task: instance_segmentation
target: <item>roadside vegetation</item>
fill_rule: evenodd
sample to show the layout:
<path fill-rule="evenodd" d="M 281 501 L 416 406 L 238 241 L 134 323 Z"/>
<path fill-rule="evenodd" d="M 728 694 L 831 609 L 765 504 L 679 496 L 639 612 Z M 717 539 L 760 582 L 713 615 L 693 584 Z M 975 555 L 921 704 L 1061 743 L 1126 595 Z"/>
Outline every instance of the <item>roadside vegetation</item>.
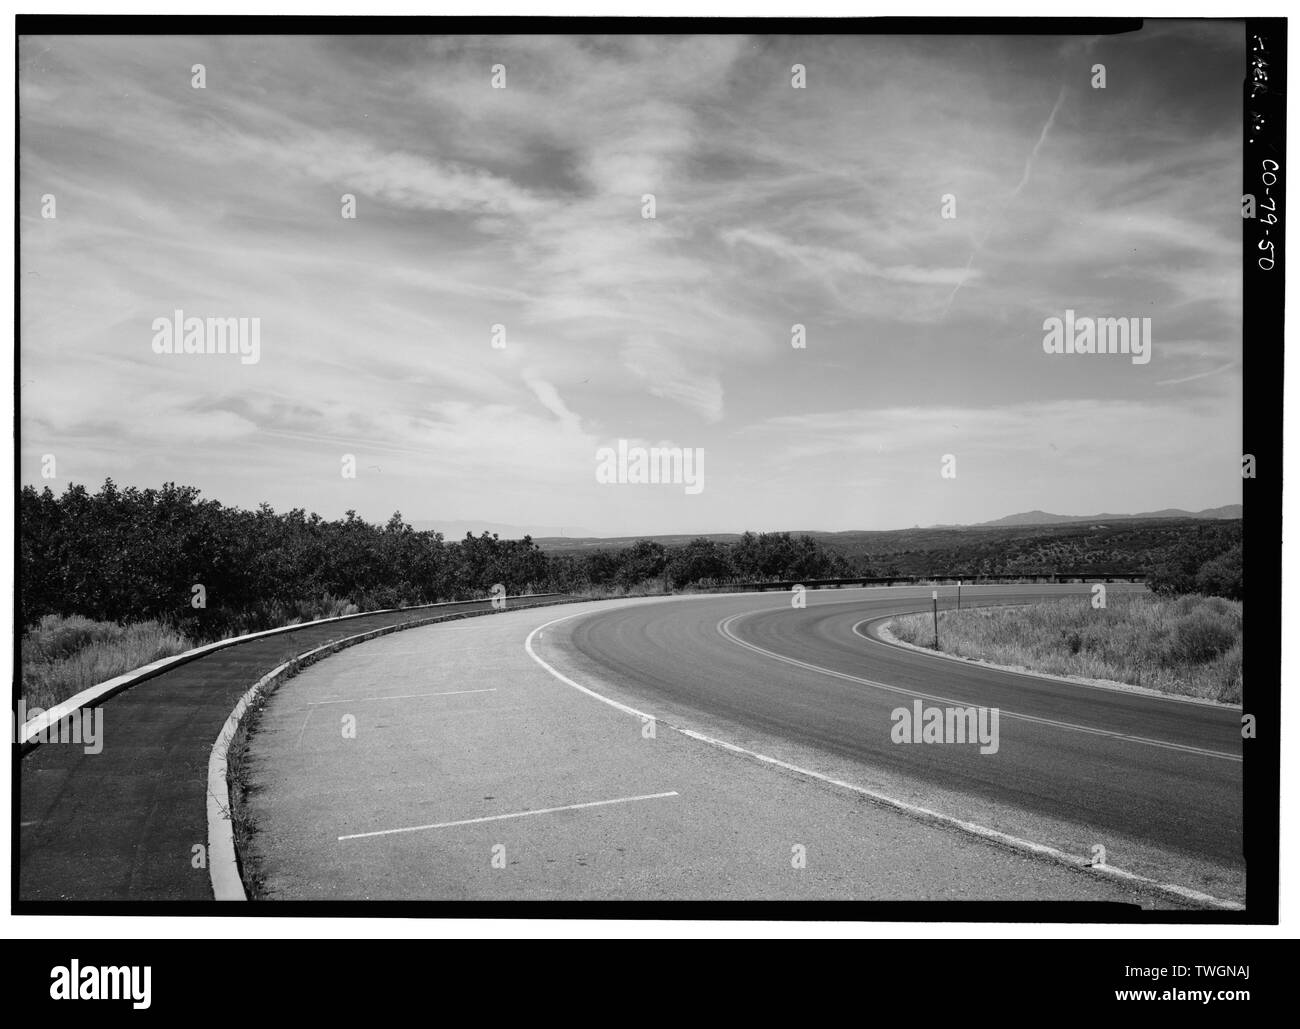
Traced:
<path fill-rule="evenodd" d="M 20 608 L 23 625 L 31 627 L 47 614 L 76 615 L 103 622 L 157 620 L 198 643 L 336 614 L 485 597 L 497 582 L 510 594 L 560 592 L 597 596 L 630 595 L 762 579 L 808 579 L 870 574 L 869 570 L 805 536 L 784 533 L 747 533 L 730 545 L 702 538 L 672 548 L 652 539 L 639 539 L 625 547 L 590 549 L 580 555 L 544 551 L 529 537 L 514 541 L 486 533 L 449 542 L 438 532 L 416 531 L 397 512 L 383 525 L 370 524 L 351 511 L 332 522 L 300 509 L 278 514 L 265 504 L 253 512 L 202 499 L 196 489 L 168 484 L 158 490 L 120 489 L 109 479 L 97 494 L 73 484 L 61 495 L 24 486 L 20 496 Z"/>
<path fill-rule="evenodd" d="M 383 525 L 369 523 L 351 511 L 330 521 L 299 508 L 277 514 L 268 504 L 250 511 L 202 498 L 198 489 L 169 483 L 158 489 L 120 488 L 108 479 L 97 493 L 75 483 L 60 494 L 23 486 L 19 499 L 19 604 L 24 691 L 29 703 L 44 706 L 159 657 L 232 636 L 341 614 L 485 597 L 498 582 L 511 594 L 557 592 L 597 598 L 691 591 L 744 583 L 894 575 L 1029 576 L 1054 571 L 1151 572 L 1153 590 L 1168 592 L 1202 591 L 1240 597 L 1240 522 L 1155 521 L 1135 524 L 950 528 L 828 534 L 754 533 L 708 537 L 628 540 L 614 546 L 502 539 L 489 533 L 448 541 L 439 532 L 417 531 L 397 512 Z"/>
<path fill-rule="evenodd" d="M 1121 682 L 1167 693 L 1240 704 L 1242 693 L 1242 603 L 1221 598 L 1190 595 L 1171 597 L 1111 593 L 1105 609 L 1093 609 L 1089 595 L 1023 606 L 940 611 L 939 642 L 941 652 L 1051 674 Z M 933 649 L 934 627 L 931 612 L 895 618 L 888 628 L 901 641 Z"/>
<path fill-rule="evenodd" d="M 47 614 L 25 633 L 21 641 L 22 693 L 29 711 L 35 707 L 47 709 L 90 687 L 150 663 L 191 649 L 193 644 L 176 630 L 155 621 L 126 624 L 93 621 L 79 615 L 67 616 Z"/>

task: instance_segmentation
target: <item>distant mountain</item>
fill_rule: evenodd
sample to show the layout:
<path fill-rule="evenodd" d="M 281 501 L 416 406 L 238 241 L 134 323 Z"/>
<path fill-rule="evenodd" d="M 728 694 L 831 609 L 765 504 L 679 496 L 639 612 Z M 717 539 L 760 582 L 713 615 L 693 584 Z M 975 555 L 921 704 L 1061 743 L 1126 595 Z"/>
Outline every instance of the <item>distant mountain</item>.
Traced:
<path fill-rule="evenodd" d="M 1121 520 L 1189 518 L 1217 520 L 1242 518 L 1242 505 L 1235 504 L 1193 512 L 1181 509 L 1164 509 L 1157 511 L 1127 514 L 1104 513 L 1088 516 L 1059 515 L 1037 510 L 1015 514 L 979 524 L 983 526 L 1014 526 L 1045 525 L 1084 522 L 1103 522 Z"/>
<path fill-rule="evenodd" d="M 971 525 L 953 524 L 890 530 L 853 530 L 828 532 L 821 530 L 789 530 L 792 536 L 808 535 L 841 550 L 851 550 L 871 540 L 881 540 L 903 534 L 920 540 L 952 532 L 963 532 L 984 528 L 1007 528 L 1157 519 L 1192 519 L 1219 520 L 1236 519 L 1242 516 L 1242 505 L 1229 505 L 1195 512 L 1174 509 L 1128 514 L 1105 513 L 1088 516 L 1060 515 L 1037 510 L 1010 515 L 996 520 Z M 495 533 L 503 539 L 519 539 L 528 534 L 543 551 L 571 551 L 600 548 L 617 549 L 628 546 L 640 539 L 653 539 L 669 547 L 681 546 L 701 536 L 723 544 L 732 544 L 740 538 L 740 533 L 648 534 L 644 536 L 601 537 L 580 526 L 554 526 L 462 521 L 417 521 L 410 523 L 418 531 L 440 531 L 448 542 L 462 540 L 466 534 Z"/>
<path fill-rule="evenodd" d="M 1232 519 L 1241 518 L 1243 514 L 1243 510 L 1242 505 L 1238 504 L 1228 505 L 1216 508 L 1205 509 L 1197 513 L 1194 517 L 1209 519 Z"/>

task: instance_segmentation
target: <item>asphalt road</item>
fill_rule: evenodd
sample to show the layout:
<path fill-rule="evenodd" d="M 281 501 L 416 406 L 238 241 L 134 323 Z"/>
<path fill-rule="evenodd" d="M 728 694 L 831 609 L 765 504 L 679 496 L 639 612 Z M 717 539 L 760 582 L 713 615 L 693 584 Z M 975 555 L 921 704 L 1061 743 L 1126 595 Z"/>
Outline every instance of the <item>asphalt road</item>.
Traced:
<path fill-rule="evenodd" d="M 594 604 L 418 630 L 351 649 L 307 670 L 273 695 L 250 747 L 257 852 L 251 857 L 272 898 L 766 897 L 1136 899 L 1113 884 L 916 820 L 825 782 L 828 778 L 1075 855 L 1104 846 L 1109 865 L 1230 900 L 1243 900 L 1239 711 L 1021 675 L 903 650 L 871 639 L 871 621 L 887 613 L 929 609 L 929 587 L 809 592 L 805 610 L 791 607 L 789 595 L 704 596 Z M 997 707 L 1001 710 L 999 751 L 981 755 L 978 746 L 893 743 L 891 713 L 920 696 L 929 704 Z M 1089 589 L 1079 586 L 965 588 L 962 604 L 1020 602 Z M 676 726 L 815 773 L 812 777 L 674 732 Z M 818 856 L 817 874 L 789 876 L 791 840 Z M 649 739 L 642 720 L 600 698 L 649 714 L 663 724 Z M 360 719 L 353 739 L 324 711 Z M 498 843 L 510 861 L 498 870 L 486 858 Z"/>
<path fill-rule="evenodd" d="M 929 588 L 858 592 L 841 600 L 823 593 L 804 609 L 792 608 L 788 597 L 771 595 L 756 611 L 748 598 L 624 608 L 563 623 L 564 640 L 552 640 L 555 651 L 572 650 L 578 670 L 684 722 L 722 723 L 721 733 L 750 733 L 771 744 L 792 746 L 838 766 L 869 770 L 885 782 L 908 783 L 913 796 L 940 797 L 963 818 L 976 806 L 1002 829 L 1088 854 L 1094 845 L 1105 846 L 1111 863 L 1126 852 L 1149 871 L 1178 873 L 1236 895 L 1245 881 L 1242 855 L 1240 711 L 1011 673 L 898 648 L 871 638 L 870 620 L 891 612 L 930 610 Z M 996 754 L 982 754 L 977 746 L 897 744 L 891 740 L 892 710 L 911 706 L 918 694 L 929 704 L 999 707 L 1001 744 Z M 1089 589 L 1085 586 L 964 588 L 962 604 L 1010 604 Z M 953 603 L 951 588 L 942 590 L 945 608 Z"/>
<path fill-rule="evenodd" d="M 103 702 L 103 749 L 88 755 L 80 745 L 50 742 L 35 747 L 19 760 L 18 901 L 188 901 L 213 899 L 208 870 L 195 861 L 194 847 L 207 845 L 206 795 L 208 758 L 213 744 L 238 700 L 263 675 L 288 658 L 334 640 L 386 626 L 439 615 L 439 608 L 381 613 L 305 627 L 218 650 L 137 685 Z M 449 617 L 491 610 L 488 600 L 446 606 Z M 512 606 L 525 606 L 535 601 L 511 599 Z"/>

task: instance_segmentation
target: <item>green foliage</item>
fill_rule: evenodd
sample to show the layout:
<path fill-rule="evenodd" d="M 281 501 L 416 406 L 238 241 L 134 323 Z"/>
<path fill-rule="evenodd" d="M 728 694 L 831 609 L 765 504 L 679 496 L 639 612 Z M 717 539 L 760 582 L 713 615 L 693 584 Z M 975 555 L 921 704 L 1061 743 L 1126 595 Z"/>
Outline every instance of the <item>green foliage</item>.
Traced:
<path fill-rule="evenodd" d="M 616 582 L 622 587 L 629 588 L 650 579 L 659 578 L 663 573 L 668 563 L 666 548 L 661 544 L 652 540 L 639 540 L 621 553 Z"/>
<path fill-rule="evenodd" d="M 607 594 L 681 589 L 755 581 L 793 581 L 873 575 L 1030 575 L 1062 570 L 1095 574 L 1153 569 L 1155 587 L 1166 592 L 1206 592 L 1237 599 L 1241 594 L 1241 522 L 1156 521 L 1124 524 L 946 528 L 828 534 L 746 533 L 739 536 L 627 540 L 623 546 L 569 544 L 565 549 L 541 549 L 533 539 L 503 540 L 488 532 L 449 543 L 437 532 L 416 532 L 397 512 L 382 526 L 369 524 L 352 511 L 332 522 L 298 508 L 278 514 L 265 503 L 252 512 L 201 498 L 197 489 L 169 483 L 158 489 L 119 488 L 109 479 L 95 495 L 75 483 L 57 497 L 48 489 L 22 488 L 19 500 L 20 619 L 28 627 L 47 614 L 76 615 L 107 624 L 156 619 L 197 642 L 343 613 L 483 597 L 499 582 L 511 593 L 548 592 Z M 193 585 L 205 586 L 206 608 L 191 607 Z"/>
<path fill-rule="evenodd" d="M 727 581 L 734 577 L 735 572 L 728 554 L 720 544 L 704 537 L 699 537 L 677 550 L 667 566 L 671 583 L 675 589 L 695 584 L 714 585 Z"/>
<path fill-rule="evenodd" d="M 1238 544 L 1202 564 L 1197 573 L 1195 585 L 1197 593 L 1236 600 L 1244 599 L 1242 546 Z"/>
<path fill-rule="evenodd" d="M 200 499 L 198 489 L 167 484 L 159 490 L 118 489 L 110 479 L 96 495 L 74 484 L 61 496 L 24 486 L 19 503 L 22 622 L 29 626 L 46 614 L 80 615 L 107 623 L 160 619 L 193 639 L 209 639 L 340 613 L 484 595 L 496 581 L 517 593 L 546 578 L 547 558 L 529 541 L 500 541 L 488 536 L 448 546 L 439 534 L 416 532 L 396 513 L 383 528 L 365 522 L 350 510 L 342 520 L 328 521 L 298 508 L 278 515 L 265 503 L 253 512 Z M 204 586 L 207 607 L 191 606 L 193 585 Z"/>
<path fill-rule="evenodd" d="M 1004 577 L 1072 573 L 1087 577 L 1157 571 L 1176 554 L 1187 550 L 1194 560 L 1189 575 L 1180 581 L 1181 591 L 1209 593 L 1239 599 L 1241 520 L 1206 521 L 1183 518 L 1164 518 L 1024 526 L 946 526 L 900 530 L 815 533 L 717 534 L 705 537 L 657 536 L 673 559 L 690 547 L 700 557 L 707 542 L 733 565 L 728 576 L 701 576 L 722 581 L 795 581 L 818 578 L 949 575 L 972 579 L 978 576 Z M 603 552 L 605 561 L 617 563 L 617 547 L 631 545 L 635 541 L 585 540 L 543 540 L 545 552 L 592 562 L 592 583 L 611 581 L 600 572 L 598 554 Z M 1201 566 L 1221 557 L 1201 582 L 1197 580 Z"/>
<path fill-rule="evenodd" d="M 807 536 L 794 539 L 787 533 L 746 534 L 742 547 L 725 547 L 703 538 L 673 548 L 647 538 L 622 548 L 571 554 L 543 552 L 532 539 L 504 540 L 489 532 L 447 543 L 438 532 L 417 532 L 396 512 L 382 528 L 360 519 L 353 510 L 332 522 L 298 508 L 278 514 L 265 503 L 252 512 L 201 499 L 198 489 L 168 483 L 160 489 L 120 489 L 109 479 L 96 495 L 75 484 L 59 496 L 24 486 L 20 496 L 21 620 L 30 626 L 46 615 L 78 616 L 109 625 L 152 618 L 199 642 L 358 611 L 483 597 L 499 582 L 512 594 L 531 592 L 640 593 L 662 590 L 665 578 L 676 588 L 732 582 L 745 577 L 806 578 L 853 573 L 853 566 Z M 206 607 L 191 606 L 195 584 L 204 586 Z"/>
<path fill-rule="evenodd" d="M 1242 550 L 1239 532 L 1235 541 L 1225 540 L 1221 534 L 1202 529 L 1184 539 L 1162 559 L 1153 563 L 1149 571 L 1147 582 L 1153 592 L 1165 596 L 1196 593 L 1236 600 L 1243 599 Z"/>
<path fill-rule="evenodd" d="M 807 534 L 794 538 L 789 532 L 756 534 L 746 531 L 735 545 L 731 556 L 736 571 L 741 580 L 772 581 L 845 577 L 864 572 L 856 572 L 853 564 L 842 557 L 827 550 Z"/>

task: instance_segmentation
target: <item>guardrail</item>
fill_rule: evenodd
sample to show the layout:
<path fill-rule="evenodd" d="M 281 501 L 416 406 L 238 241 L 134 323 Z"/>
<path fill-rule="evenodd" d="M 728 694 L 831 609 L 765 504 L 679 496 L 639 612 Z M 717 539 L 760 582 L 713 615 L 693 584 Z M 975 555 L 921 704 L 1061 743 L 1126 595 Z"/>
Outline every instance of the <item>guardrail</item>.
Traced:
<path fill-rule="evenodd" d="M 976 585 L 1000 583 L 1026 583 L 1145 582 L 1146 572 L 1103 572 L 1069 571 L 1065 572 L 1042 572 L 1001 575 L 972 575 L 948 574 L 904 575 L 774 581 L 754 583 L 735 583 L 703 588 L 701 592 L 791 591 L 797 584 L 809 589 L 849 586 L 941 584 L 958 584 Z"/>

